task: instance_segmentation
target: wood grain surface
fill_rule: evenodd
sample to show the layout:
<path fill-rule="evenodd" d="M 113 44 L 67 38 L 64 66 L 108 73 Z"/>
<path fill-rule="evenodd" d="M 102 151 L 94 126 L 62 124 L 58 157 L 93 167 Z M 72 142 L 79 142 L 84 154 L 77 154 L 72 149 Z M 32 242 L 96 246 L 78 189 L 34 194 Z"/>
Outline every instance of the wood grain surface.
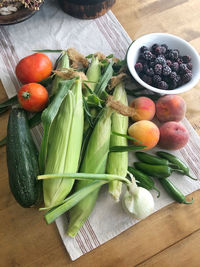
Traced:
<path fill-rule="evenodd" d="M 41 216 L 36 209 L 23 209 L 14 200 L 9 190 L 6 160 L 6 149 L 0 147 L 0 192 L 0 267 L 35 267 L 39 266 L 50 267 L 75 266 L 86 267 L 108 267 L 159 266 L 184 266 L 199 266 L 200 254 L 200 192 L 197 191 L 192 194 L 195 200 L 192 205 L 183 205 L 174 203 L 157 212 L 129 229 L 115 238 L 73 262 L 70 259 L 64 247 L 57 230 L 54 224 L 47 226 Z M 176 0 L 170 1 L 162 0 L 158 1 L 154 0 L 118 0 L 112 10 L 120 22 L 133 40 L 144 34 L 154 32 L 166 32 L 178 35 L 188 41 L 200 52 L 200 15 L 200 6 L 199 1 L 193 0 Z M 200 83 L 197 86 L 183 96 L 187 103 L 187 117 L 196 131 L 200 134 Z M 8 112 L 0 116 L 0 139 L 5 137 L 8 117 Z M 0 102 L 6 99 L 6 95 L 0 83 Z"/>

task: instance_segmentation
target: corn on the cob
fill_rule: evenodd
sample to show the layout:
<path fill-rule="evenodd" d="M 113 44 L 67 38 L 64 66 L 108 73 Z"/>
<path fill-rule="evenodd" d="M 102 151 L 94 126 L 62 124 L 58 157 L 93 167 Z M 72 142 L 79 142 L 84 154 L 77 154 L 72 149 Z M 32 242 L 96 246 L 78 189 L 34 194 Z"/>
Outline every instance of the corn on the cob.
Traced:
<path fill-rule="evenodd" d="M 66 51 L 62 51 L 62 52 L 59 59 L 58 58 L 58 63 L 56 69 L 59 70 L 63 69 L 64 68 L 69 68 L 69 59 L 68 55 Z M 60 76 L 56 75 L 55 76 L 55 77 L 53 81 L 52 87 L 52 91 L 51 93 L 52 95 L 56 93 L 58 89 L 59 83 L 59 82 L 63 80 Z"/>
<path fill-rule="evenodd" d="M 65 99 L 61 105 L 59 112 L 51 127 L 48 146 L 48 152 L 46 165 L 45 169 L 45 173 L 61 173 L 76 172 L 78 168 L 79 159 L 82 141 L 83 129 L 83 122 L 84 118 L 83 114 L 82 95 L 82 88 L 80 79 L 77 79 Z M 73 179 L 69 180 L 63 179 L 62 178 L 57 180 L 48 180 L 44 181 L 43 186 L 44 198 L 45 206 L 48 207 L 54 206 L 56 204 L 61 202 L 67 195 L 71 191 L 74 181 Z"/>
<path fill-rule="evenodd" d="M 109 108 L 105 108 L 94 129 L 90 138 L 86 151 L 83 161 L 81 165 L 80 172 L 85 173 L 91 173 L 98 174 L 105 173 L 107 157 L 109 152 L 109 148 L 111 128 L 111 115 L 113 111 Z M 70 236 L 75 236 L 81 227 L 89 216 L 93 209 L 98 195 L 99 189 L 97 189 L 86 197 L 74 207 L 70 211 L 70 220 L 67 233 Z M 75 190 L 79 190 L 90 183 L 90 181 L 78 181 L 76 185 Z"/>
<path fill-rule="evenodd" d="M 90 88 L 93 92 L 95 88 L 97 83 L 99 80 L 101 76 L 101 66 L 97 56 L 93 56 L 91 62 L 91 64 L 87 71 L 86 75 L 88 79 L 89 82 L 92 82 L 88 84 Z"/>
<path fill-rule="evenodd" d="M 110 152 L 108 157 L 107 168 L 107 173 L 110 174 L 115 174 L 120 176 L 125 177 L 127 173 L 128 163 L 128 152 Z M 116 132 L 121 134 L 125 134 L 127 133 L 128 125 L 128 117 L 122 115 L 116 112 L 114 112 L 111 118 L 112 124 L 111 128 L 112 132 Z M 124 87 L 123 83 L 120 83 L 120 84 L 116 86 L 113 95 L 113 99 L 121 101 L 124 105 L 128 105 L 127 96 Z M 116 201 L 119 201 L 119 199 L 121 192 L 122 183 L 119 181 L 113 181 L 109 183 L 109 193 L 113 196 Z M 110 147 L 115 146 L 127 146 L 127 139 L 123 137 L 115 135 L 111 135 L 110 143 Z"/>

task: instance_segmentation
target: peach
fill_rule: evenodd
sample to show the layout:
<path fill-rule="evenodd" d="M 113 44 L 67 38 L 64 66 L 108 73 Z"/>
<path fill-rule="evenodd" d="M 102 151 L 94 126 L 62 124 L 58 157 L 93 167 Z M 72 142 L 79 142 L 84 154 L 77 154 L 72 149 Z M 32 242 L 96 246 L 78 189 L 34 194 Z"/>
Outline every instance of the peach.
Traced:
<path fill-rule="evenodd" d="M 136 98 L 131 102 L 130 107 L 134 109 L 134 114 L 133 112 L 132 118 L 134 121 L 147 120 L 152 120 L 155 114 L 155 105 L 153 101 L 150 98 L 146 97 L 140 97 Z"/>
<path fill-rule="evenodd" d="M 183 119 L 185 115 L 186 109 L 186 104 L 184 100 L 181 96 L 175 95 L 166 95 L 159 98 L 156 103 L 156 115 L 159 121 L 162 122 L 173 121 L 177 121 L 177 122 Z"/>
<path fill-rule="evenodd" d="M 163 124 L 160 128 L 160 135 L 159 146 L 162 148 L 171 150 L 175 150 L 179 149 L 183 147 L 187 144 L 189 137 L 189 133 L 188 131 L 182 123 L 173 121 L 171 121 Z"/>
<path fill-rule="evenodd" d="M 141 145 L 141 144 L 147 146 L 143 149 L 146 150 L 150 149 L 156 146 L 159 140 L 160 133 L 158 128 L 153 122 L 146 120 L 142 120 L 137 122 L 136 122 L 131 125 L 128 130 L 129 135 L 134 138 L 138 140 L 138 142 L 134 141 L 133 142 L 134 144 Z"/>

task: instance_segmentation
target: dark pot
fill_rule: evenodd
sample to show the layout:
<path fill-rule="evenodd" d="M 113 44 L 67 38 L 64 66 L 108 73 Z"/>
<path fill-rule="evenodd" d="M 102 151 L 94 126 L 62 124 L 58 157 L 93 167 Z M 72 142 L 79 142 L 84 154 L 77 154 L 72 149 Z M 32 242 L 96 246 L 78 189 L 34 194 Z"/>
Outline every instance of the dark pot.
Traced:
<path fill-rule="evenodd" d="M 65 12 L 70 15 L 78 18 L 85 19 L 93 19 L 103 15 L 112 7 L 116 0 L 59 0 L 61 6 L 64 11 Z"/>

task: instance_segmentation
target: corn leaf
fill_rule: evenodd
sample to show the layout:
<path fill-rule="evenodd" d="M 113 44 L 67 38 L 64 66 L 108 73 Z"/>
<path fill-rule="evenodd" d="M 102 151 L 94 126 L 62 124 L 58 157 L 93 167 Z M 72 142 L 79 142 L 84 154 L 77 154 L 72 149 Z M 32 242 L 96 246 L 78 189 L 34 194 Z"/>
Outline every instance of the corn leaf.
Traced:
<path fill-rule="evenodd" d="M 110 148 L 110 152 L 119 152 L 134 151 L 143 149 L 147 146 L 137 145 L 131 145 L 129 146 L 114 146 Z"/>
<path fill-rule="evenodd" d="M 104 73 L 97 84 L 94 91 L 97 96 L 100 97 L 101 97 L 102 94 L 105 90 L 109 82 L 112 77 L 113 73 L 113 67 L 112 69 L 113 62 L 110 62 L 107 67 Z"/>
<path fill-rule="evenodd" d="M 55 50 L 51 49 L 43 49 L 41 50 L 31 50 L 35 52 L 48 53 L 58 53 L 64 51 L 60 49 Z"/>
<path fill-rule="evenodd" d="M 7 100 L 0 104 L 0 112 L 2 108 L 9 107 L 15 104 L 18 104 L 18 99 L 16 94 L 15 96 L 14 96 L 11 98 Z"/>
<path fill-rule="evenodd" d="M 57 60 L 56 66 L 56 70 L 59 70 L 65 68 L 69 68 L 69 59 L 68 55 L 66 51 L 62 51 L 62 52 L 58 59 Z M 59 84 L 59 82 L 63 81 L 63 78 L 62 78 L 57 75 L 55 75 L 52 85 L 52 87 L 51 94 L 53 95 L 57 92 Z"/>
<path fill-rule="evenodd" d="M 125 134 L 117 133 L 119 132 L 112 131 L 112 134 L 115 135 L 120 136 L 133 141 L 140 142 L 142 145 L 143 143 L 141 141 L 134 138 Z"/>
<path fill-rule="evenodd" d="M 5 112 L 9 109 L 9 107 L 5 107 L 0 109 L 0 114 L 4 113 Z"/>

